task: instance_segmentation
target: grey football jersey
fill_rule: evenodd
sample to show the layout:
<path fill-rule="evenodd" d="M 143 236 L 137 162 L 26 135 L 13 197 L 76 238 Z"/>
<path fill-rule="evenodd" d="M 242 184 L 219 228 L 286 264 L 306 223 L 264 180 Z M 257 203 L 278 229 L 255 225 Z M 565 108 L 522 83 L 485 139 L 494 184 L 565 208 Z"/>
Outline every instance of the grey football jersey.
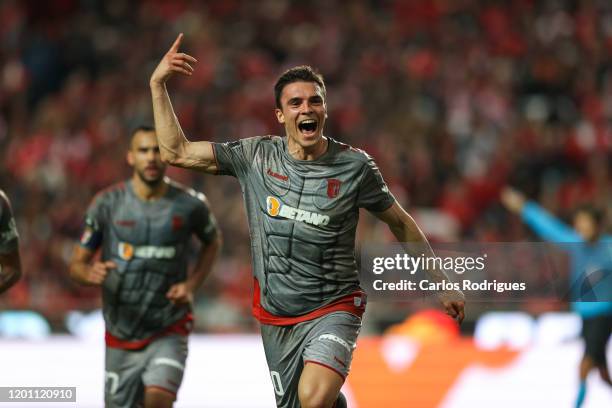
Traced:
<path fill-rule="evenodd" d="M 203 195 L 171 181 L 165 196 L 157 200 L 146 202 L 138 198 L 134 193 L 131 180 L 113 186 L 96 195 L 87 211 L 85 228 L 81 240 L 81 245 L 94 251 L 101 246 L 101 259 L 114 261 L 118 268 L 110 271 L 103 285 L 103 311 L 107 331 L 116 338 L 133 341 L 149 338 L 184 317 L 189 311 L 189 306 L 175 306 L 165 296 L 171 285 L 186 280 L 189 242 L 193 233 L 205 244 L 210 243 L 216 233 L 216 224 Z"/>
<path fill-rule="evenodd" d="M 328 151 L 315 161 L 295 160 L 287 151 L 286 137 L 264 136 L 244 139 L 233 142 L 213 145 L 220 174 L 231 175 L 238 178 L 244 196 L 250 231 L 254 275 L 260 287 L 260 303 L 266 311 L 278 316 L 298 316 L 311 312 L 340 298 L 360 290 L 354 251 L 355 234 L 360 207 L 376 212 L 388 209 L 395 201 L 372 158 L 364 152 L 329 138 Z"/>
<path fill-rule="evenodd" d="M 16 251 L 18 247 L 18 234 L 15 222 L 8 199 L 2 190 L 0 190 L 0 254 L 7 254 Z"/>

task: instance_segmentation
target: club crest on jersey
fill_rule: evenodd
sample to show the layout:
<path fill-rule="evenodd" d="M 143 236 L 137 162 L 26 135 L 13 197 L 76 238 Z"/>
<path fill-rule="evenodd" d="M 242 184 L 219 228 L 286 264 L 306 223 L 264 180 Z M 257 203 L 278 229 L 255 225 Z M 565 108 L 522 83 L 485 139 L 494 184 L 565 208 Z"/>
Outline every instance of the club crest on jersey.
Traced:
<path fill-rule="evenodd" d="M 329 198 L 333 198 L 337 197 L 340 191 L 341 181 L 337 179 L 327 179 L 327 194 Z"/>
<path fill-rule="evenodd" d="M 173 216 L 172 219 L 172 229 L 173 231 L 177 231 L 181 229 L 182 228 L 184 224 L 183 219 L 181 216 Z"/>
<path fill-rule="evenodd" d="M 273 217 L 280 217 L 294 220 L 317 226 L 326 225 L 331 221 L 329 216 L 292 207 L 282 203 L 277 197 L 268 196 L 266 200 L 266 209 L 268 214 Z"/>

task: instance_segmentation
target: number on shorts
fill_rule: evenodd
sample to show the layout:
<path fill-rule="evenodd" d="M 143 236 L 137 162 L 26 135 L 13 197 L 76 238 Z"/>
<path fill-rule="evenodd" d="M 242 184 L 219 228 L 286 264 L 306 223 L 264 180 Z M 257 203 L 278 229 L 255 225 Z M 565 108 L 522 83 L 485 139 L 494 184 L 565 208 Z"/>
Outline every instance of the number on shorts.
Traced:
<path fill-rule="evenodd" d="M 115 394 L 117 390 L 119 381 L 119 376 L 116 372 L 105 371 L 105 381 L 110 384 L 108 384 L 108 390 L 110 394 Z"/>
<path fill-rule="evenodd" d="M 274 371 L 270 371 L 271 377 L 275 392 L 278 396 L 283 396 L 285 392 L 282 384 L 280 375 L 278 372 Z"/>

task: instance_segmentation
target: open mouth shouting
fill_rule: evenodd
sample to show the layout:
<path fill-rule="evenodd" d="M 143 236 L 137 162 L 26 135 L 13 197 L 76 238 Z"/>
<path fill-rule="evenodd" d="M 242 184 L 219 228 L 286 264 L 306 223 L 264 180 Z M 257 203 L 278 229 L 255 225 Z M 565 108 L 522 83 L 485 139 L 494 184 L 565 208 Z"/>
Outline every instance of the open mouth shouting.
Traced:
<path fill-rule="evenodd" d="M 306 137 L 313 137 L 316 133 L 318 126 L 318 121 L 314 119 L 308 118 L 310 119 L 305 119 L 299 122 L 298 124 L 298 128 L 301 133 Z"/>

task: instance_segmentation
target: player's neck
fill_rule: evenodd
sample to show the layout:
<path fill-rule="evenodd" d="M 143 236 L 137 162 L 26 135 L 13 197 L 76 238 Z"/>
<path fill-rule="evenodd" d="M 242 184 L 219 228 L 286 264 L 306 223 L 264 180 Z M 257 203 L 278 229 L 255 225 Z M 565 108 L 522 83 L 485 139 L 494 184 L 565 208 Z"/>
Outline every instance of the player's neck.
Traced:
<path fill-rule="evenodd" d="M 144 201 L 151 201 L 156 200 L 162 197 L 167 193 L 168 185 L 163 179 L 158 183 L 154 185 L 150 185 L 141 180 L 139 176 L 135 174 L 132 179 L 133 190 L 137 197 Z"/>
<path fill-rule="evenodd" d="M 310 161 L 315 160 L 325 154 L 328 148 L 328 140 L 326 137 L 322 136 L 318 143 L 310 147 L 306 148 L 301 146 L 291 138 L 288 136 L 287 143 L 287 148 L 288 152 L 294 159 L 299 160 L 303 160 Z"/>

